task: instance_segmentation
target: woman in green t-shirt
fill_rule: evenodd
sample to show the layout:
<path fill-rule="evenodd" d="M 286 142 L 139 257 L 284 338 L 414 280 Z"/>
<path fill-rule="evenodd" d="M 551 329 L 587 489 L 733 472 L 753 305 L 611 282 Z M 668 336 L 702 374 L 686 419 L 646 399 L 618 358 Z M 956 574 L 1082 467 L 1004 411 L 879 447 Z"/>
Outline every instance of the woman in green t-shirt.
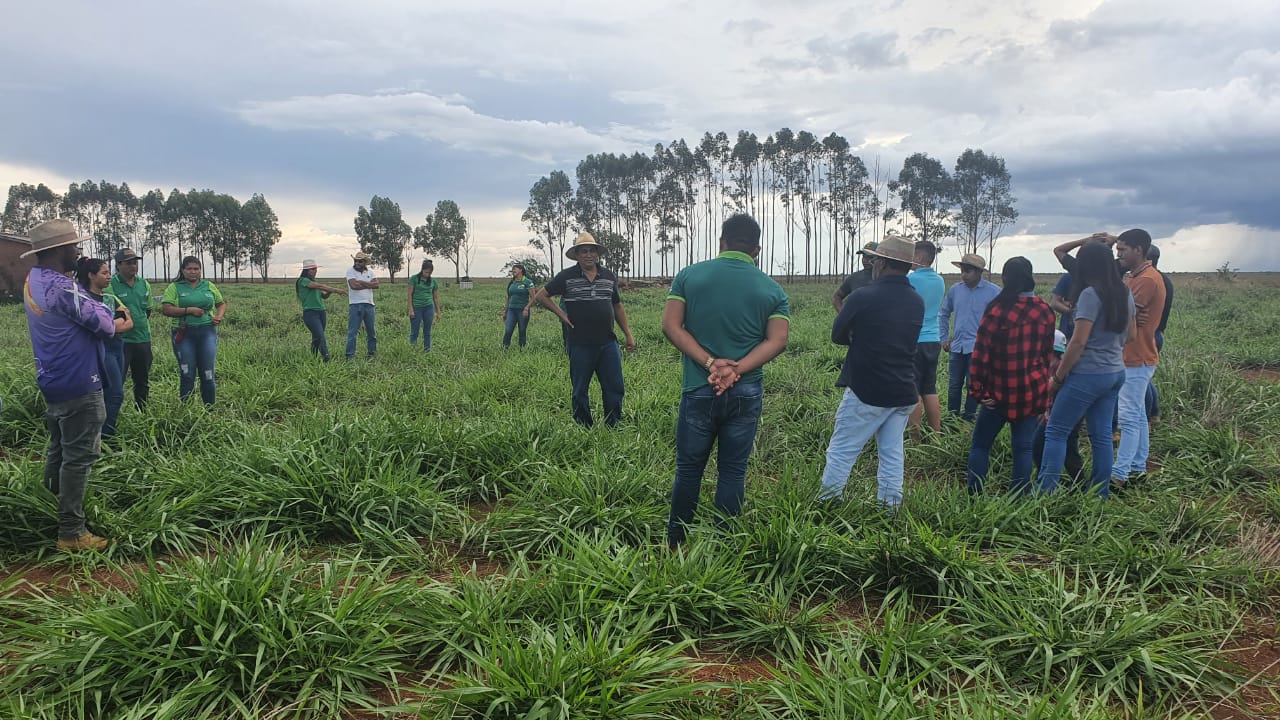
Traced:
<path fill-rule="evenodd" d="M 416 343 L 420 327 L 422 331 L 424 352 L 431 349 L 431 331 L 434 320 L 443 316 L 438 302 L 438 282 L 432 277 L 433 261 L 425 258 L 422 263 L 420 272 L 409 279 L 407 291 L 408 311 L 411 326 L 409 340 L 411 345 Z"/>
<path fill-rule="evenodd" d="M 324 362 L 330 362 L 330 356 L 327 346 L 325 331 L 327 320 L 327 314 L 323 300 L 336 293 L 346 296 L 348 291 L 317 282 L 315 278 L 319 267 L 314 260 L 304 260 L 300 275 L 295 283 L 295 292 L 301 304 L 303 322 L 311 334 L 311 352 L 321 356 Z"/>
<path fill-rule="evenodd" d="M 512 278 L 507 287 L 507 302 L 502 315 L 505 322 L 505 329 L 502 341 L 503 348 L 509 347 L 513 331 L 518 326 L 518 345 L 523 348 L 526 344 L 526 334 L 529 318 L 529 313 L 532 302 L 534 282 L 526 276 L 523 265 L 514 264 L 511 269 Z"/>
<path fill-rule="evenodd" d="M 180 369 L 180 399 L 185 400 L 193 391 L 198 370 L 201 397 L 206 405 L 213 405 L 215 398 L 216 388 L 214 371 L 217 345 L 216 327 L 222 320 L 228 306 L 216 286 L 202 277 L 202 263 L 195 256 L 186 256 L 180 264 L 180 275 L 166 289 L 162 297 L 161 311 L 166 316 L 178 319 L 177 326 L 170 332 Z"/>

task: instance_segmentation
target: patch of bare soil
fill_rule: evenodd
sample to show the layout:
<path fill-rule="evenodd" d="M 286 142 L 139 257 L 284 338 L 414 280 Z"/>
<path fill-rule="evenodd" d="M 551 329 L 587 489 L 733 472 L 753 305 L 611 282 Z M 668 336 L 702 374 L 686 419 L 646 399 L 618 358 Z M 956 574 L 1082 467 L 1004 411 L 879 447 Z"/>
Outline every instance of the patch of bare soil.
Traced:
<path fill-rule="evenodd" d="M 1274 619 L 1259 619 L 1246 622 L 1244 631 L 1238 634 L 1222 651 L 1223 658 L 1240 666 L 1246 679 L 1244 684 L 1232 695 L 1208 707 L 1208 715 L 1216 720 L 1249 720 L 1280 717 L 1280 702 L 1274 694 L 1280 686 L 1280 639 L 1277 635 L 1277 626 Z"/>
<path fill-rule="evenodd" d="M 106 587 L 127 592 L 134 587 L 131 576 L 135 570 L 146 571 L 146 562 L 132 562 L 117 566 L 98 566 L 87 571 L 58 564 L 19 564 L 0 570 L 0 584 L 17 577 L 18 581 L 13 585 L 12 592 L 20 596 L 41 593 L 55 595 L 84 592 L 96 587 Z"/>
<path fill-rule="evenodd" d="M 1252 382 L 1280 383 L 1280 369 L 1270 368 L 1249 368 L 1238 370 L 1239 374 L 1245 379 Z"/>
<path fill-rule="evenodd" d="M 696 682 L 715 682 L 722 683 L 749 682 L 773 678 L 768 664 L 771 659 L 765 656 L 712 652 L 704 652 L 690 656 L 704 664 L 691 674 L 691 679 Z"/>

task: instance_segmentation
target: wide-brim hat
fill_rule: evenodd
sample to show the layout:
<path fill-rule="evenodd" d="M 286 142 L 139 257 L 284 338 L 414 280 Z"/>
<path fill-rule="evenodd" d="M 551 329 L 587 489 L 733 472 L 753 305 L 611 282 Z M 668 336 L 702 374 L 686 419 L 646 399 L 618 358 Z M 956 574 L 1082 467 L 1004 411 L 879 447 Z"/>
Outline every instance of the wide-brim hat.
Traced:
<path fill-rule="evenodd" d="M 311 259 L 304 259 L 301 264 L 301 270 L 309 270 L 318 269 L 318 265 L 315 260 Z"/>
<path fill-rule="evenodd" d="M 879 244 L 877 241 L 869 241 L 859 250 L 854 254 L 858 255 L 862 255 L 870 251 L 876 250 Z"/>
<path fill-rule="evenodd" d="M 970 266 L 980 270 L 985 270 L 986 264 L 985 259 L 979 255 L 971 253 L 963 254 L 959 261 L 953 261 L 952 264 L 962 269 L 965 266 Z"/>
<path fill-rule="evenodd" d="M 372 256 L 365 252 L 361 251 L 352 256 L 353 261 L 358 260 L 362 260 L 366 262 L 372 262 L 373 259 Z"/>
<path fill-rule="evenodd" d="M 605 254 L 605 248 L 596 241 L 591 233 L 583 231 L 576 236 L 574 244 L 564 252 L 569 259 L 576 259 L 576 255 L 577 251 L 580 247 L 587 246 L 595 248 L 599 254 Z"/>
<path fill-rule="evenodd" d="M 117 265 L 133 260 L 138 259 L 140 257 L 132 248 L 122 248 L 114 253 L 114 260 Z"/>
<path fill-rule="evenodd" d="M 914 265 L 915 248 L 913 242 L 901 236 L 890 234 L 880 241 L 874 249 L 868 250 L 864 249 L 863 254 L 878 257 Z"/>
<path fill-rule="evenodd" d="M 32 246 L 31 250 L 22 253 L 20 257 L 24 258 L 37 253 L 67 245 L 79 243 L 83 240 L 78 233 L 73 223 L 67 219 L 57 218 L 38 224 L 29 231 L 27 237 Z"/>

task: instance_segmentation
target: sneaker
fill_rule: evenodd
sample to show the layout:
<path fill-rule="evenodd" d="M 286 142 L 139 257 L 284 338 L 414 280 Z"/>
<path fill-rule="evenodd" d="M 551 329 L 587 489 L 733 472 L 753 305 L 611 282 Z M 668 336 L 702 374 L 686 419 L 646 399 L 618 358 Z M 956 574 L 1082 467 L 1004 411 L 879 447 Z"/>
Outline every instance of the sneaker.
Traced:
<path fill-rule="evenodd" d="M 95 535 L 90 532 L 86 531 L 77 537 L 68 539 L 66 538 L 58 538 L 56 545 L 57 549 L 66 551 L 95 550 L 100 551 L 106 548 L 108 541 L 104 538 Z"/>

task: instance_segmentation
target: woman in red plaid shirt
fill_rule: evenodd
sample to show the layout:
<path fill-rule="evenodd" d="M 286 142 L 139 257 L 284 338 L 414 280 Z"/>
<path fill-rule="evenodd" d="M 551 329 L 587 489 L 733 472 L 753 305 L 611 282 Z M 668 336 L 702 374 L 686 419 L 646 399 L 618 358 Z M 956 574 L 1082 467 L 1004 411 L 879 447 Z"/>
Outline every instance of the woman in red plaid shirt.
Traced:
<path fill-rule="evenodd" d="M 1024 257 L 1013 257 L 1005 263 L 1002 271 L 1003 289 L 987 307 L 979 325 L 969 367 L 969 394 L 980 402 L 973 430 L 967 470 L 967 486 L 970 493 L 980 493 L 988 470 L 990 449 L 1004 425 L 1009 423 L 1013 459 L 1010 492 L 1023 496 L 1029 491 L 1034 439 L 1038 418 L 1047 409 L 1049 398 L 1049 368 L 1053 355 L 1055 316 L 1048 304 L 1036 295 L 1032 264 Z"/>

